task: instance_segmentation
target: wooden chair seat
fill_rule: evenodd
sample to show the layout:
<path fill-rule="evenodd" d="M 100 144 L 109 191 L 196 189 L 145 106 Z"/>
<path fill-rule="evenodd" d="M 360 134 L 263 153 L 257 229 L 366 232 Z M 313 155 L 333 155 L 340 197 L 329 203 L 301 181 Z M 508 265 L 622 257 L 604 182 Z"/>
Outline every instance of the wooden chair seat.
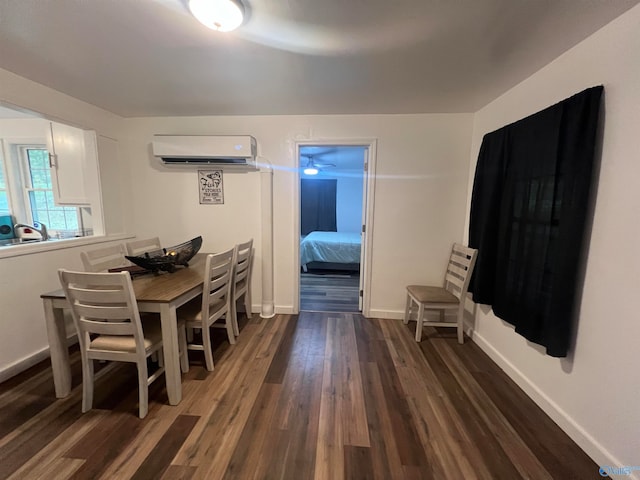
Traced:
<path fill-rule="evenodd" d="M 101 335 L 90 341 L 90 349 L 95 350 L 116 351 L 135 352 L 137 347 L 134 337 L 123 336 Z M 161 322 L 151 321 L 153 322 L 143 322 L 143 331 L 144 335 L 143 344 L 145 351 L 150 351 L 157 344 L 162 342 Z"/>
<path fill-rule="evenodd" d="M 417 285 L 411 285 L 406 288 L 408 293 L 417 301 L 422 303 L 445 304 L 458 304 L 459 300 L 454 294 L 441 287 L 437 287 Z"/>

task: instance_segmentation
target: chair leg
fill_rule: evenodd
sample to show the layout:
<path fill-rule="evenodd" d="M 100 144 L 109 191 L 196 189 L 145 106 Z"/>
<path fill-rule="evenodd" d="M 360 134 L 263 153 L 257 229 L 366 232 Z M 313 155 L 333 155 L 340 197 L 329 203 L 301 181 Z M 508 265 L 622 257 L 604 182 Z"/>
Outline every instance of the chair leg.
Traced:
<path fill-rule="evenodd" d="M 418 305 L 418 310 L 416 328 L 415 338 L 416 342 L 420 342 L 421 341 L 423 325 L 424 321 L 424 304 L 420 303 Z"/>
<path fill-rule="evenodd" d="M 183 324 L 178 331 L 178 338 L 180 357 L 181 371 L 186 374 L 189 370 L 188 354 L 188 350 L 186 334 L 186 328 Z"/>
<path fill-rule="evenodd" d="M 458 344 L 463 344 L 464 342 L 463 328 L 464 324 L 464 313 L 465 309 L 464 307 L 464 303 L 461 298 L 460 307 L 458 311 L 457 328 Z"/>
<path fill-rule="evenodd" d="M 251 288 L 247 287 L 247 291 L 245 292 L 244 297 L 245 309 L 247 318 L 251 318 L 252 313 L 251 310 L 251 296 L 250 289 Z"/>
<path fill-rule="evenodd" d="M 203 350 L 204 352 L 206 369 L 209 371 L 214 371 L 214 364 L 212 350 L 211 346 L 210 329 L 206 324 L 202 329 L 202 334 Z"/>
<path fill-rule="evenodd" d="M 405 325 L 409 323 L 410 316 L 412 304 L 412 300 L 411 295 L 407 294 L 405 313 L 404 317 L 403 322 Z"/>
<path fill-rule="evenodd" d="M 146 358 L 137 360 L 138 377 L 139 389 L 139 418 L 145 418 L 148 412 L 148 373 L 146 361 Z"/>
<path fill-rule="evenodd" d="M 230 345 L 231 344 L 235 344 L 236 342 L 235 338 L 234 325 L 234 320 L 229 311 L 225 315 L 225 325 L 227 332 Z"/>
<path fill-rule="evenodd" d="M 93 400 L 94 384 L 94 367 L 93 360 L 88 358 L 84 355 L 82 367 L 83 377 L 83 390 L 82 413 L 86 412 L 92 409 Z"/>
<path fill-rule="evenodd" d="M 232 324 L 233 332 L 235 336 L 239 336 L 239 330 L 237 318 L 237 299 L 232 298 L 230 301 L 229 310 L 227 313 L 230 317 Z M 229 343 L 234 343 L 233 341 Z"/>

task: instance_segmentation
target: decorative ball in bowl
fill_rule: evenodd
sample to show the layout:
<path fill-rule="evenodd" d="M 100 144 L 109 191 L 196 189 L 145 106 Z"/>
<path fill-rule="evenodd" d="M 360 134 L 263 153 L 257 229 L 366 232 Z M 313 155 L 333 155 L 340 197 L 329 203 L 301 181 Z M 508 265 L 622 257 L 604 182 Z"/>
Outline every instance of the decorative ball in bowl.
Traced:
<path fill-rule="evenodd" d="M 154 273 L 160 271 L 174 272 L 177 266 L 188 266 L 188 262 L 197 254 L 202 245 L 202 237 L 198 236 L 186 242 L 167 248 L 152 252 L 146 252 L 139 256 L 125 256 L 126 259 L 139 266 Z"/>

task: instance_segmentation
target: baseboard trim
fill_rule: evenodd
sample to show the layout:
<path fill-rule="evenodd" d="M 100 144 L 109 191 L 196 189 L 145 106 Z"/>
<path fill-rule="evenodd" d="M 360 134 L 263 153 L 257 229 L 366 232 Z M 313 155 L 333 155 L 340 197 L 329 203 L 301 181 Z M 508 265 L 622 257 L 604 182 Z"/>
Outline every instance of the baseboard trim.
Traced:
<path fill-rule="evenodd" d="M 295 309 L 291 306 L 275 306 L 274 310 L 276 314 L 295 314 Z"/>
<path fill-rule="evenodd" d="M 566 412 L 506 358 L 489 342 L 481 335 L 472 330 L 469 337 L 524 391 L 524 392 L 590 457 L 600 466 L 606 465 L 618 467 L 625 465 L 594 438 Z M 634 471 L 627 478 L 635 480 L 640 480 Z"/>
<path fill-rule="evenodd" d="M 382 310 L 370 309 L 368 318 L 390 319 L 399 320 L 404 319 L 404 310 L 400 311 L 395 310 L 395 311 Z M 434 321 L 439 321 L 439 314 L 429 311 L 424 313 L 427 320 Z M 456 314 L 454 313 L 447 312 L 446 315 L 447 318 L 455 322 Z M 412 321 L 415 322 L 415 315 L 413 315 Z"/>
<path fill-rule="evenodd" d="M 369 312 L 368 318 L 391 319 L 404 319 L 404 311 L 390 311 L 386 310 L 370 309 Z"/>
<path fill-rule="evenodd" d="M 0 383 L 1 383 L 26 370 L 49 357 L 49 347 L 46 347 L 38 351 L 5 367 L 0 370 Z"/>
<path fill-rule="evenodd" d="M 40 362 L 50 357 L 50 350 L 48 346 L 26 357 L 0 369 L 0 383 L 1 383 L 19 374 Z M 77 343 L 77 335 L 75 334 L 67 338 L 67 347 Z"/>

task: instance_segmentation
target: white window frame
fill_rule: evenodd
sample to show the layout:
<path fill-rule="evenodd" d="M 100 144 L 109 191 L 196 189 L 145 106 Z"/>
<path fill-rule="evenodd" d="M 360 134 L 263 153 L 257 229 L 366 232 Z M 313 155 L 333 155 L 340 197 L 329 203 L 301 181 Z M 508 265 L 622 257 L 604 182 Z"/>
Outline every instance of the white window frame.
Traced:
<path fill-rule="evenodd" d="M 4 149 L 4 142 L 0 142 L 0 169 L 2 172 L 5 179 L 5 187 L 0 187 L 0 192 L 5 192 L 7 197 L 8 202 L 9 212 L 0 212 L 2 215 L 6 214 L 10 214 L 14 211 L 12 209 L 11 186 L 11 178 L 9 175 L 8 169 L 6 165 Z"/>
<path fill-rule="evenodd" d="M 34 188 L 31 179 L 31 175 L 28 150 L 43 150 L 49 153 L 49 151 L 46 144 L 16 144 L 17 159 L 21 176 L 21 188 L 23 195 L 24 206 L 28 220 L 31 225 L 35 220 L 33 217 L 33 210 L 34 206 L 31 203 L 31 199 L 29 193 L 33 191 L 51 191 L 53 196 L 53 181 L 50 170 L 49 175 L 51 183 L 51 188 L 47 189 L 38 189 Z M 78 231 L 83 229 L 79 206 L 64 205 L 55 205 L 60 208 L 74 208 L 78 227 Z M 54 232 L 60 230 L 47 222 L 43 222 L 49 230 Z"/>
<path fill-rule="evenodd" d="M 10 213 L 16 223 L 34 224 L 31 202 L 29 195 L 29 191 L 33 190 L 31 183 L 28 158 L 28 149 L 48 150 L 46 139 L 42 138 L 5 138 L 0 140 L 0 167 L 4 170 L 8 195 Z M 78 230 L 83 228 L 80 206 L 61 206 L 75 208 L 78 221 Z M 55 232 L 57 228 L 50 228 Z M 46 222 L 42 222 L 49 228 Z"/>

